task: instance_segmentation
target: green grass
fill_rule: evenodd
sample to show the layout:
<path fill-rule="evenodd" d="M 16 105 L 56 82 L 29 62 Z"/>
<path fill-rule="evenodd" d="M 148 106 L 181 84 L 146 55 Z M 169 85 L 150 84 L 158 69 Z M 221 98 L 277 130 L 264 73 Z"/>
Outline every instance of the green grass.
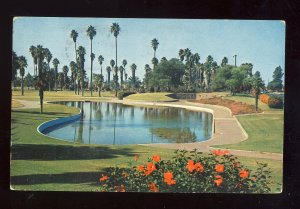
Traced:
<path fill-rule="evenodd" d="M 16 108 L 23 107 L 23 106 L 19 101 L 13 100 L 12 99 L 11 106 L 12 108 Z"/>
<path fill-rule="evenodd" d="M 105 145 L 107 146 L 75 144 L 50 138 L 37 133 L 36 128 L 40 123 L 59 117 L 63 117 L 78 113 L 79 109 L 75 108 L 52 104 L 48 104 L 44 106 L 44 114 L 40 114 L 38 109 L 28 109 L 12 110 L 12 149 L 11 172 L 12 188 L 19 190 L 82 191 L 96 191 L 98 187 L 98 180 L 101 175 L 101 171 L 110 166 L 118 166 L 123 167 L 127 166 L 129 161 L 132 161 L 135 154 L 140 156 L 139 162 L 132 162 L 136 164 L 145 161 L 154 154 L 159 154 L 164 159 L 170 159 L 173 155 L 173 150 L 134 145 L 115 146 Z M 274 175 L 274 181 L 279 183 L 282 182 L 282 162 L 278 161 L 262 159 L 254 159 L 243 157 L 239 160 L 251 169 L 255 169 L 255 161 L 266 162 L 273 171 Z M 272 187 L 272 192 L 276 191 L 277 186 L 275 183 Z"/>
<path fill-rule="evenodd" d="M 153 102 L 160 101 L 175 101 L 177 100 L 170 97 L 166 96 L 171 93 L 166 93 L 160 92 L 162 93 L 148 93 L 134 94 L 127 96 L 126 99 L 136 100 L 143 101 L 155 101 Z"/>
<path fill-rule="evenodd" d="M 269 152 L 282 153 L 283 151 L 283 114 L 256 114 L 258 115 L 253 115 L 237 116 L 239 121 L 249 136 L 248 139 L 240 143 L 229 145 L 224 145 L 216 146 L 223 148 L 245 150 L 252 150 L 265 152 Z"/>
<path fill-rule="evenodd" d="M 93 96 L 91 98 L 90 93 L 90 91 L 86 91 L 85 90 L 83 98 L 81 95 L 81 91 L 79 95 L 75 95 L 74 91 L 64 90 L 62 91 L 56 91 L 58 92 L 52 91 L 44 91 L 44 101 L 63 101 L 61 100 L 68 101 L 72 101 L 89 100 L 93 101 L 104 100 L 110 99 L 114 97 L 115 93 L 113 92 L 101 92 L 101 96 L 99 99 L 98 94 L 98 92 L 93 92 Z M 25 100 L 34 101 L 39 101 L 39 95 L 37 90 L 28 90 L 24 92 L 24 96 L 22 96 L 20 91 L 14 90 L 16 91 L 12 91 L 12 97 L 15 99 Z"/>

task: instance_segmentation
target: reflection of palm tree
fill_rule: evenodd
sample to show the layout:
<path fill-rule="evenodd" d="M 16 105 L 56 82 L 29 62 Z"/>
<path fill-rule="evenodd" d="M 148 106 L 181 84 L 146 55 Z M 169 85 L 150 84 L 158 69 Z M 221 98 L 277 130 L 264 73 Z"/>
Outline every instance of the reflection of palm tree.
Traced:
<path fill-rule="evenodd" d="M 77 143 L 83 143 L 83 112 L 84 114 L 83 106 L 83 102 L 78 102 L 79 105 L 81 110 L 81 117 L 79 123 L 78 134 L 77 141 L 76 139 Z"/>
<path fill-rule="evenodd" d="M 116 136 L 115 138 L 116 134 L 116 117 L 117 105 L 115 102 L 113 105 L 114 122 L 114 132 L 113 141 L 113 145 L 115 145 L 115 140 Z"/>
<path fill-rule="evenodd" d="M 90 102 L 90 108 L 89 123 L 89 145 L 90 143 L 91 136 L 92 124 L 92 108 L 93 110 L 92 106 L 92 102 Z"/>

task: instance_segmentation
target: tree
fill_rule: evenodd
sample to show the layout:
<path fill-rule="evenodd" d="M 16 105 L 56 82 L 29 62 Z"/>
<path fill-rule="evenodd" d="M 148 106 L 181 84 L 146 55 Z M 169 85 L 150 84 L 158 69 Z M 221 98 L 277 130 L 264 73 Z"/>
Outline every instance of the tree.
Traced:
<path fill-rule="evenodd" d="M 101 75 L 103 75 L 102 72 L 102 66 L 104 59 L 102 55 L 101 54 L 98 58 L 98 61 L 100 65 L 101 69 Z"/>
<path fill-rule="evenodd" d="M 132 75 L 131 79 L 133 88 L 134 90 L 136 86 L 136 81 L 135 72 L 137 68 L 136 64 L 133 63 L 130 67 L 131 67 Z"/>
<path fill-rule="evenodd" d="M 76 45 L 78 36 L 78 32 L 74 30 L 72 30 L 70 36 L 72 39 L 74 43 L 75 49 L 75 57 L 76 65 L 78 65 L 77 60 L 78 60 L 77 55 L 77 50 Z M 76 87 L 75 89 L 76 85 L 76 81 L 77 77 L 78 74 L 76 72 L 75 76 L 76 75 L 73 79 L 74 81 L 74 89 L 76 95 Z M 79 92 L 78 93 L 79 95 Z"/>
<path fill-rule="evenodd" d="M 116 79 L 115 82 L 115 96 L 117 96 L 118 84 L 118 72 L 117 57 L 117 38 L 120 32 L 120 25 L 119 27 L 118 23 L 114 23 L 111 25 L 110 32 L 114 35 L 115 39 L 116 55 L 116 70 L 114 70 L 115 72 L 114 79 Z"/>
<path fill-rule="evenodd" d="M 43 61 L 45 57 L 45 50 L 41 45 L 37 45 L 36 50 L 37 64 L 38 76 L 38 80 L 37 84 L 39 89 L 40 105 L 40 113 L 43 113 L 43 105 L 44 91 L 46 80 L 45 82 L 46 74 L 46 68 L 44 68 L 48 66 L 43 62 Z"/>
<path fill-rule="evenodd" d="M 122 66 L 119 67 L 120 75 L 121 89 L 123 89 L 124 81 L 123 77 L 124 73 L 124 67 Z"/>
<path fill-rule="evenodd" d="M 24 81 L 25 69 L 27 66 L 27 61 L 25 57 L 24 56 L 20 56 L 19 58 L 18 56 L 18 63 L 20 72 L 21 80 L 21 93 L 23 97 L 24 94 Z"/>
<path fill-rule="evenodd" d="M 260 76 L 260 72 L 258 71 L 257 70 L 253 77 L 251 77 L 252 83 L 251 81 L 252 87 L 252 89 L 255 95 L 255 103 L 256 111 L 258 111 L 258 101 L 259 95 L 261 91 L 261 90 L 264 86 L 264 82 L 263 82 L 261 77 Z"/>
<path fill-rule="evenodd" d="M 64 89 L 66 89 L 67 84 L 66 80 L 67 82 L 67 75 L 69 70 L 68 66 L 64 65 L 66 66 L 63 66 L 63 73 L 64 85 Z"/>
<path fill-rule="evenodd" d="M 228 59 L 229 58 L 225 57 L 222 59 L 221 66 L 221 67 L 225 67 L 228 63 Z"/>
<path fill-rule="evenodd" d="M 52 62 L 53 65 L 55 70 L 54 78 L 55 82 L 55 89 L 57 92 L 57 78 L 58 70 L 58 66 L 60 63 L 58 59 L 56 58 L 54 58 Z"/>
<path fill-rule="evenodd" d="M 45 48 L 45 56 L 48 66 L 48 79 L 49 77 L 48 81 L 49 87 L 49 91 L 52 89 L 50 89 L 51 87 L 51 83 L 50 68 L 50 62 L 52 58 L 52 55 L 49 49 L 47 48 Z"/>
<path fill-rule="evenodd" d="M 232 74 L 231 73 L 232 66 L 226 65 L 222 66 L 224 67 L 219 68 L 214 77 L 214 80 L 212 82 L 212 89 L 215 91 L 220 91 L 225 90 L 227 86 L 226 85 L 226 81 L 230 79 Z"/>
<path fill-rule="evenodd" d="M 76 95 L 76 87 L 75 89 L 76 84 L 77 72 L 78 71 L 77 68 L 77 64 L 73 61 L 71 61 L 69 65 L 71 72 L 71 80 L 73 84 L 75 93 Z"/>
<path fill-rule="evenodd" d="M 228 89 L 230 89 L 232 95 L 235 95 L 235 93 L 240 92 L 242 90 L 243 86 L 243 82 L 246 77 L 247 79 L 247 74 L 242 68 L 236 67 L 237 68 L 233 68 L 231 72 L 231 76 L 229 80 L 226 81 L 226 85 Z"/>
<path fill-rule="evenodd" d="M 151 45 L 154 51 L 154 58 L 156 58 L 156 51 L 158 47 L 159 43 L 157 39 L 155 37 L 152 41 L 151 39 Z"/>
<path fill-rule="evenodd" d="M 282 91 L 283 85 L 283 81 L 282 79 L 284 74 L 282 69 L 281 66 L 277 66 L 279 67 L 276 67 L 273 73 L 273 79 L 270 83 L 269 81 L 268 87 L 270 90 L 277 91 Z"/>
<path fill-rule="evenodd" d="M 107 81 L 110 88 L 110 79 L 111 67 L 109 66 L 107 66 L 106 70 L 108 75 L 107 79 L 109 79 Z"/>
<path fill-rule="evenodd" d="M 149 65 L 150 64 L 146 64 L 144 70 L 145 68 L 145 76 L 144 81 L 145 85 L 145 89 L 148 89 L 149 87 L 149 82 L 151 78 L 151 73 L 152 75 L 151 70 L 151 69 Z"/>
<path fill-rule="evenodd" d="M 93 38 L 96 34 L 96 31 L 94 27 L 93 26 L 89 26 L 86 32 L 87 32 L 88 37 L 90 38 L 91 44 L 91 50 L 90 54 L 91 62 L 91 67 L 90 82 L 90 91 L 92 97 L 93 88 L 92 81 L 92 79 L 93 65 L 93 61 L 95 57 L 95 56 L 92 52 L 92 42 Z"/>
<path fill-rule="evenodd" d="M 37 76 L 37 61 L 36 50 L 37 50 L 35 46 L 31 45 L 29 50 L 32 56 L 33 60 L 34 72 L 34 76 Z"/>
<path fill-rule="evenodd" d="M 84 84 L 85 72 L 84 65 L 85 59 L 84 57 L 86 53 L 85 48 L 81 46 L 79 46 L 77 50 L 78 58 L 78 65 L 80 78 L 81 82 L 81 86 L 82 96 L 84 96 Z M 79 83 L 79 80 L 78 81 Z"/>
<path fill-rule="evenodd" d="M 59 72 L 58 75 L 58 81 L 60 86 L 61 92 L 64 85 L 65 87 L 65 82 L 63 81 L 65 81 L 64 77 L 64 73 L 63 72 Z"/>
<path fill-rule="evenodd" d="M 93 74 L 94 80 L 94 84 L 98 91 L 98 97 L 102 96 L 101 95 L 101 93 L 100 93 L 103 86 L 103 84 L 104 78 L 102 74 Z"/>
<path fill-rule="evenodd" d="M 17 71 L 19 68 L 19 62 L 18 60 L 19 58 L 15 52 L 13 50 L 12 55 L 12 80 L 11 80 L 14 88 L 15 86 L 15 82 L 17 75 Z"/>
<path fill-rule="evenodd" d="M 30 89 L 28 88 L 33 86 L 33 76 L 28 72 L 24 79 L 24 85 L 26 85 L 28 89 L 28 90 Z"/>

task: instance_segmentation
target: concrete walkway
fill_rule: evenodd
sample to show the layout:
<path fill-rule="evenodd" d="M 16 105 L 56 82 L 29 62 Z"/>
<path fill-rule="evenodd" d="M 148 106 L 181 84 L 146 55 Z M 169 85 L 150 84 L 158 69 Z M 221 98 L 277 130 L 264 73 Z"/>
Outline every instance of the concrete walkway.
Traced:
<path fill-rule="evenodd" d="M 147 105 L 162 106 L 184 108 L 196 111 L 204 111 L 208 112 L 213 113 L 214 117 L 214 128 L 215 132 L 212 137 L 212 138 L 203 142 L 187 143 L 181 143 L 177 144 L 173 143 L 165 144 L 141 144 L 144 146 L 158 147 L 170 149 L 179 149 L 192 150 L 196 149 L 201 152 L 209 152 L 214 149 L 213 146 L 218 145 L 231 144 L 238 143 L 247 139 L 248 135 L 247 134 L 238 121 L 235 116 L 232 116 L 231 110 L 225 107 L 214 105 L 202 104 L 189 102 L 183 101 L 185 100 L 174 102 L 146 102 L 122 100 L 112 100 L 111 102 L 123 103 L 130 105 Z M 255 151 L 237 150 L 229 150 L 231 154 L 239 156 L 251 157 L 256 158 L 262 158 L 276 160 L 283 160 L 283 154 L 277 153 L 271 153 Z M 26 108 L 38 108 L 40 102 L 36 101 L 16 100 L 25 106 L 15 109 Z"/>

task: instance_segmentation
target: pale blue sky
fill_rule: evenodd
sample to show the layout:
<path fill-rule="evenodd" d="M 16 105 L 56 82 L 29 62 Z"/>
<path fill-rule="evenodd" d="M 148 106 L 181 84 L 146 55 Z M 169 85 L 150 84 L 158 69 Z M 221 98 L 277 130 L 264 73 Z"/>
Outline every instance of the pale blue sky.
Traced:
<path fill-rule="evenodd" d="M 118 39 L 118 67 L 124 58 L 128 62 L 126 69 L 130 76 L 130 65 L 134 62 L 137 66 L 137 76 L 143 78 L 145 64 L 151 64 L 151 60 L 153 56 L 153 50 L 151 46 L 151 40 L 157 37 L 159 44 L 156 55 L 159 60 L 164 56 L 168 59 L 175 57 L 178 58 L 178 53 L 179 49 L 191 48 L 192 53 L 200 53 L 200 62 L 204 62 L 208 55 L 212 55 L 215 61 L 219 64 L 225 55 L 229 60 L 229 64 L 234 64 L 233 54 L 237 54 L 237 65 L 247 62 L 251 62 L 254 65 L 253 72 L 260 71 L 263 79 L 266 83 L 272 80 L 272 74 L 275 68 L 280 65 L 284 70 L 285 66 L 285 24 L 281 21 L 269 20 L 265 21 L 259 20 L 210 20 L 188 19 L 143 19 L 121 18 L 66 18 L 44 17 L 19 17 L 14 20 L 13 31 L 13 49 L 19 56 L 22 55 L 26 57 L 28 62 L 28 66 L 26 70 L 33 74 L 33 61 L 28 48 L 32 45 L 40 45 L 49 48 L 54 58 L 58 58 L 60 62 L 59 71 L 62 71 L 63 65 L 69 65 L 70 61 L 75 60 L 74 42 L 70 37 L 71 30 L 74 29 L 80 34 L 77 41 L 77 46 L 84 46 L 87 52 L 85 66 L 87 71 L 87 75 L 90 75 L 90 41 L 85 32 L 90 24 L 95 27 L 97 33 L 93 40 L 93 52 L 96 56 L 94 63 L 94 72 L 100 73 L 100 66 L 97 59 L 100 54 L 104 57 L 103 71 L 106 78 L 106 73 L 105 68 L 108 66 L 111 59 L 115 59 L 115 41 L 114 37 L 110 32 L 110 25 L 115 22 L 119 23 L 121 30 Z"/>

